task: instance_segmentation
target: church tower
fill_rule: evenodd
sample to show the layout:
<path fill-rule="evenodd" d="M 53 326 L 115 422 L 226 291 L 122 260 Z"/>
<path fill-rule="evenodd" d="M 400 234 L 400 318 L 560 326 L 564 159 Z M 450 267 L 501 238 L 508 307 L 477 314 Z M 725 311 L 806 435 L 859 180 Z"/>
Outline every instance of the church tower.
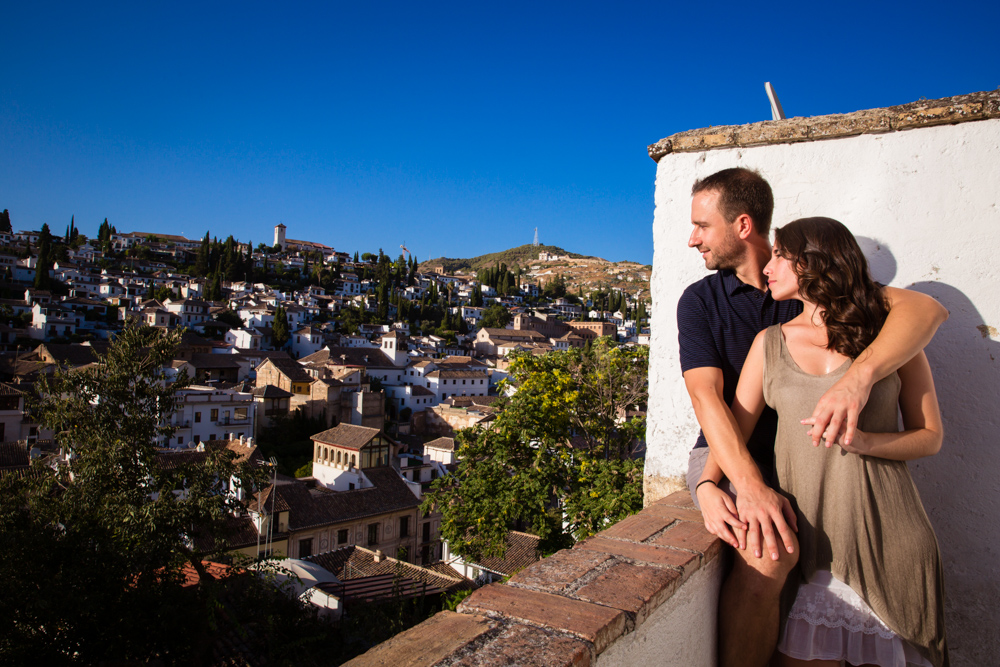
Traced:
<path fill-rule="evenodd" d="M 286 225 L 279 223 L 274 229 L 274 245 L 280 245 L 282 251 L 286 250 L 286 240 L 285 235 Z"/>

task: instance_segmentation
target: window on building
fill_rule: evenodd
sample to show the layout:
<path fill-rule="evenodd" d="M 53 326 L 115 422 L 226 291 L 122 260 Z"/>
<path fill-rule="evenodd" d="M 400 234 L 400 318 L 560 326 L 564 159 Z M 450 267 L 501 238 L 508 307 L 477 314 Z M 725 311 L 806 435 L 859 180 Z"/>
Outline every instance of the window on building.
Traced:
<path fill-rule="evenodd" d="M 312 538 L 299 540 L 298 555 L 299 558 L 304 558 L 312 555 Z"/>
<path fill-rule="evenodd" d="M 373 523 L 368 525 L 368 546 L 373 546 L 378 545 L 378 533 L 379 523 Z"/>
<path fill-rule="evenodd" d="M 431 538 L 431 522 L 425 522 L 422 527 L 422 542 L 429 542 Z"/>
<path fill-rule="evenodd" d="M 348 541 L 348 529 L 339 529 L 337 535 L 337 545 L 345 545 Z"/>
<path fill-rule="evenodd" d="M 201 423 L 201 412 L 197 410 L 194 414 L 195 419 L 193 420 L 197 423 Z"/>
<path fill-rule="evenodd" d="M 430 557 L 430 549 L 428 545 L 424 545 L 421 549 L 421 564 L 428 564 Z"/>
<path fill-rule="evenodd" d="M 409 516 L 405 516 L 399 518 L 399 537 L 402 538 L 408 537 L 409 533 Z"/>
<path fill-rule="evenodd" d="M 210 421 L 218 421 L 219 414 L 219 410 L 217 409 L 211 409 L 210 414 Z"/>
<path fill-rule="evenodd" d="M 235 408 L 234 415 L 234 419 L 238 421 L 241 420 L 246 420 L 248 417 L 248 408 Z"/>
<path fill-rule="evenodd" d="M 183 444 L 183 437 L 178 437 L 177 440 L 177 444 Z"/>

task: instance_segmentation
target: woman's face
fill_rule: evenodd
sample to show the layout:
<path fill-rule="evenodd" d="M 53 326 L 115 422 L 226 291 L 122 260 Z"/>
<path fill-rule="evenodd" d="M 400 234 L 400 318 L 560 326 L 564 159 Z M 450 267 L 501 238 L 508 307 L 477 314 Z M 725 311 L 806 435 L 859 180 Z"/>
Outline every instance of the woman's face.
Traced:
<path fill-rule="evenodd" d="M 774 300 L 780 301 L 800 298 L 798 292 L 798 277 L 794 271 L 792 261 L 781 256 L 779 248 L 776 244 L 772 250 L 771 259 L 762 271 L 768 279 L 768 288 Z"/>

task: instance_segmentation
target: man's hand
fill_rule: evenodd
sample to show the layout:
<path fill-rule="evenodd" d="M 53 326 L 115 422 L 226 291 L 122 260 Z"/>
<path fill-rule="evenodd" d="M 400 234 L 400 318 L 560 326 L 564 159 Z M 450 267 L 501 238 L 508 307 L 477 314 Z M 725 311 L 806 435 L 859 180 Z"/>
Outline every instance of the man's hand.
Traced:
<path fill-rule="evenodd" d="M 841 379 L 823 394 L 810 417 L 801 421 L 802 424 L 811 426 L 809 433 L 814 446 L 818 446 L 822 439 L 828 448 L 842 438 L 843 443 L 850 446 L 854 439 L 860 413 L 868 400 L 873 383 L 870 378 L 855 370 L 853 365 Z"/>
<path fill-rule="evenodd" d="M 739 517 L 748 524 L 747 545 L 756 558 L 762 557 L 762 540 L 772 560 L 778 560 L 780 556 L 779 549 L 779 540 L 788 553 L 794 553 L 794 540 L 793 531 L 797 531 L 797 521 L 789 500 L 764 484 L 757 484 L 738 490 L 736 501 Z"/>
<path fill-rule="evenodd" d="M 706 529 L 734 548 L 745 549 L 747 524 L 738 517 L 736 505 L 730 495 L 713 484 L 701 484 L 696 491 L 704 520 Z"/>

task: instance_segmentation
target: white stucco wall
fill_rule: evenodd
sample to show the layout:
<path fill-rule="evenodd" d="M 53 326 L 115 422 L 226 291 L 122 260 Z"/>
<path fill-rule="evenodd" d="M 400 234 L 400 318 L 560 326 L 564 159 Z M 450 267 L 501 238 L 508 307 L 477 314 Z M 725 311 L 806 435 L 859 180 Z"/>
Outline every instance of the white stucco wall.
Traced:
<path fill-rule="evenodd" d="M 647 488 L 665 489 L 684 475 L 688 453 L 697 436 L 697 424 L 683 384 L 677 356 L 676 303 L 685 286 L 707 274 L 699 254 L 685 246 L 690 232 L 690 189 L 694 180 L 730 166 L 757 168 L 772 184 L 776 200 L 774 227 L 803 216 L 824 215 L 843 221 L 859 238 L 879 281 L 935 296 L 952 314 L 926 351 L 933 367 L 946 430 L 945 444 L 939 456 L 909 464 L 939 539 L 946 567 L 949 640 L 955 665 L 994 664 L 1000 651 L 1000 565 L 1000 435 L 1000 287 L 997 253 L 1000 243 L 1000 121 L 996 119 L 831 140 L 667 155 L 658 163 L 655 193 L 653 299 L 648 426 Z"/>

